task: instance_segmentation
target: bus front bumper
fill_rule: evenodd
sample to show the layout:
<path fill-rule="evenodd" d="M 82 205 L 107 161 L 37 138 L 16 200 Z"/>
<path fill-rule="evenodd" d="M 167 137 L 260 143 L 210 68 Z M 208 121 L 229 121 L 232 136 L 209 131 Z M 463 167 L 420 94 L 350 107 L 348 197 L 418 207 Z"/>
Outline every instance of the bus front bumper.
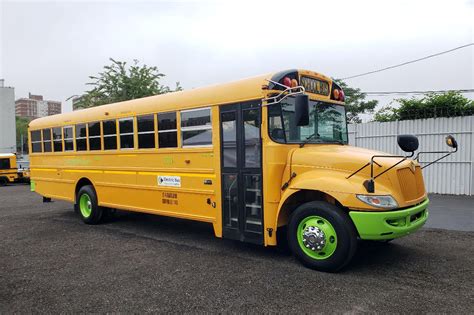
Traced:
<path fill-rule="evenodd" d="M 415 206 L 406 209 L 390 211 L 376 212 L 350 211 L 349 214 L 358 232 L 361 239 L 366 240 L 382 240 L 398 238 L 409 234 L 417 230 L 424 225 L 428 218 L 428 211 L 427 209 L 429 202 L 428 198 L 425 201 Z"/>

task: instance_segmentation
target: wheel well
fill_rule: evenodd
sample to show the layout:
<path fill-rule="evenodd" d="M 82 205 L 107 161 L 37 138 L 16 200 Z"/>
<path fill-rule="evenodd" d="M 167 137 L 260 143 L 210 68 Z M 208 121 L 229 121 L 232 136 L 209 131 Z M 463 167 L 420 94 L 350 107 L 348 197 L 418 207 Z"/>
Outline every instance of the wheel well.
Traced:
<path fill-rule="evenodd" d="M 315 190 L 300 190 L 287 198 L 282 206 L 278 216 L 278 221 L 277 228 L 287 225 L 289 217 L 292 211 L 302 204 L 312 201 L 325 201 L 345 209 L 336 199 L 330 195 L 324 192 Z"/>
<path fill-rule="evenodd" d="M 81 178 L 77 183 L 76 185 L 74 197 L 75 202 L 77 202 L 76 199 L 78 193 L 80 189 L 84 186 L 88 185 L 93 186 L 92 182 L 89 179 L 85 178 Z"/>

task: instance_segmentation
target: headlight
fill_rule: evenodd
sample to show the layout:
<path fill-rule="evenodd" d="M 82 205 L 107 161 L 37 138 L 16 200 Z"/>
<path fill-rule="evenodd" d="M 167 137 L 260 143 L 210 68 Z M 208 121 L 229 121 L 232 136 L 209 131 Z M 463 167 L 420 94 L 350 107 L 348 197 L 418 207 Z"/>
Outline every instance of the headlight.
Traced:
<path fill-rule="evenodd" d="M 367 204 L 376 207 L 380 208 L 389 209 L 397 208 L 399 206 L 398 205 L 395 199 L 390 195 L 356 195 L 358 199 Z"/>

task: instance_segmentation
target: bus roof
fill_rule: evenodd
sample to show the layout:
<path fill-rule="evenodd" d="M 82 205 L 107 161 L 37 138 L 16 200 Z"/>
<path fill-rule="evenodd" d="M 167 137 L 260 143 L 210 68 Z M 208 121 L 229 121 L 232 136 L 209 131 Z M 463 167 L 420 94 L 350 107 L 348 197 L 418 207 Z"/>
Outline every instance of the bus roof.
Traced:
<path fill-rule="evenodd" d="M 268 79 L 272 79 L 276 76 L 280 76 L 286 72 L 296 72 L 320 78 L 332 82 L 330 78 L 315 72 L 304 70 L 293 70 L 267 74 L 244 79 L 228 83 L 214 85 L 142 98 L 115 103 L 40 118 L 31 121 L 29 125 L 30 129 L 40 129 L 46 127 L 59 126 L 91 121 L 133 116 L 137 114 L 142 114 L 171 111 L 223 104 L 256 99 L 261 99 L 265 94 L 262 86 L 268 84 Z"/>

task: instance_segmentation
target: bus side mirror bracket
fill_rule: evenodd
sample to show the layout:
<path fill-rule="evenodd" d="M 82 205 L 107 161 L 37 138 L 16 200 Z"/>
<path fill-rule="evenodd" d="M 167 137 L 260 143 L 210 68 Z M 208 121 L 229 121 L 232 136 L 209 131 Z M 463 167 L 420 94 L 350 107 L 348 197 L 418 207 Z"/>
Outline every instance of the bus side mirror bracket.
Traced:
<path fill-rule="evenodd" d="M 419 156 L 423 154 L 444 154 L 444 155 L 437 159 L 423 166 L 422 169 L 423 169 L 445 158 L 454 153 L 458 151 L 458 146 L 457 142 L 453 136 L 452 135 L 448 135 L 445 139 L 446 145 L 455 150 L 450 151 L 425 151 L 419 152 L 415 158 L 415 160 L 419 161 Z"/>

